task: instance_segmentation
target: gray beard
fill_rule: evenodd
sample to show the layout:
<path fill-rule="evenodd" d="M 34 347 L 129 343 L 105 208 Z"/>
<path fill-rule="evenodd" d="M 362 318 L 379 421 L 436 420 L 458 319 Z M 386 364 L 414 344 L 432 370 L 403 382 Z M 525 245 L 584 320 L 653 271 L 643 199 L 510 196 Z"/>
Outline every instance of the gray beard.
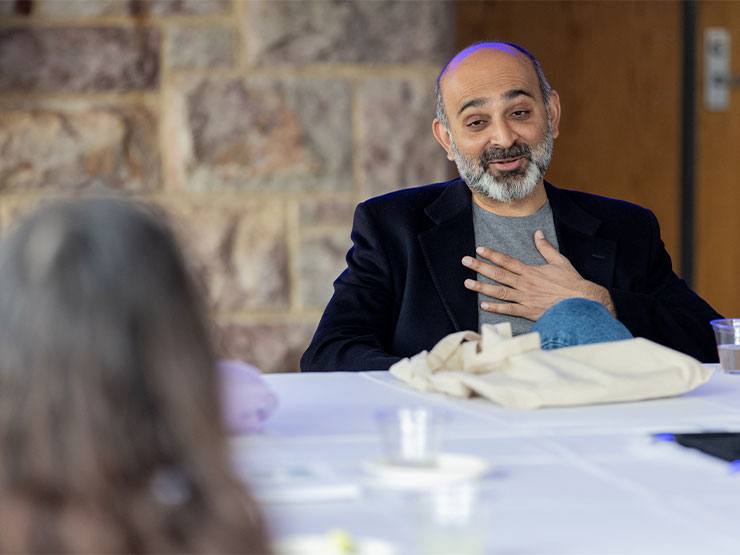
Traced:
<path fill-rule="evenodd" d="M 511 149 L 487 149 L 478 158 L 466 156 L 459 152 L 450 133 L 450 147 L 459 173 L 470 189 L 493 200 L 504 202 L 509 202 L 523 199 L 532 193 L 544 176 L 550 162 L 553 148 L 552 125 L 548 118 L 547 132 L 543 140 L 532 147 L 525 143 L 518 143 Z M 501 172 L 498 178 L 493 176 L 488 170 L 488 165 L 491 160 L 513 157 L 507 153 L 518 146 L 519 152 L 524 151 L 524 156 L 527 160 L 526 168 Z"/>

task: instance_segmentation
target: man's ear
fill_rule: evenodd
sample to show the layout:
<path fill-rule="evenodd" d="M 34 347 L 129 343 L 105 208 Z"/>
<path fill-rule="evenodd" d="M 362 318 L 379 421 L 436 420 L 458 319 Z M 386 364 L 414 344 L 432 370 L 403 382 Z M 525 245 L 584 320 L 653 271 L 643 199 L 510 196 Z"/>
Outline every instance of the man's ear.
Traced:
<path fill-rule="evenodd" d="M 451 150 L 450 145 L 451 144 L 449 131 L 442 123 L 439 119 L 435 118 L 433 121 L 433 133 L 436 139 L 444 149 L 446 151 L 448 160 L 454 161 L 454 157 Z"/>
<path fill-rule="evenodd" d="M 556 90 L 552 90 L 550 96 L 549 106 L 548 107 L 552 124 L 552 130 L 553 138 L 557 138 L 559 134 L 559 126 L 561 115 L 561 107 L 560 102 L 559 95 Z"/>

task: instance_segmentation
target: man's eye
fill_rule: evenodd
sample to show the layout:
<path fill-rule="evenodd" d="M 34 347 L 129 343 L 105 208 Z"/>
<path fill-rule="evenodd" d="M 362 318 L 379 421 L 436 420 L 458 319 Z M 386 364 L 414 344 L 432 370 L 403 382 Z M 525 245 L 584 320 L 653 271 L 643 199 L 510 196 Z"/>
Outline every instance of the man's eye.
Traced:
<path fill-rule="evenodd" d="M 473 121 L 468 123 L 467 126 L 471 128 L 479 127 L 483 125 L 484 121 L 482 120 L 475 120 Z"/>
<path fill-rule="evenodd" d="M 529 111 L 527 110 L 517 110 L 512 113 L 512 116 L 517 118 L 526 117 L 529 113 Z"/>

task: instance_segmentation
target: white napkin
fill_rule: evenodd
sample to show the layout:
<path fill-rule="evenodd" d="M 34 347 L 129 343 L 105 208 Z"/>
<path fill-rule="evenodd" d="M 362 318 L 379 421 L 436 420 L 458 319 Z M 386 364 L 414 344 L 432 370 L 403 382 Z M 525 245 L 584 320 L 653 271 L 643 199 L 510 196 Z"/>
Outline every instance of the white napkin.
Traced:
<path fill-rule="evenodd" d="M 713 371 L 689 356 L 642 338 L 577 346 L 545 351 L 540 349 L 539 334 L 533 333 L 512 337 L 510 323 L 494 325 L 483 324 L 482 335 L 472 332 L 456 332 L 445 337 L 429 352 L 425 351 L 397 362 L 390 369 L 391 374 L 419 390 L 439 392 L 458 397 L 483 396 L 507 408 L 531 409 L 549 406 L 567 406 L 629 401 L 672 396 L 687 392 L 708 381 Z"/>

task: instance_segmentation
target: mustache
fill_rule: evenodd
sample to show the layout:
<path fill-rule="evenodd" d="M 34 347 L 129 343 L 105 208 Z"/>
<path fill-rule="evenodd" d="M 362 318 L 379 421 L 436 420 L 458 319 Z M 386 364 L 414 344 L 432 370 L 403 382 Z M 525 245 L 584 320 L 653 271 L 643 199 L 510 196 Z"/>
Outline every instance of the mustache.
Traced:
<path fill-rule="evenodd" d="M 497 147 L 490 147 L 486 149 L 480 154 L 479 161 L 483 168 L 487 168 L 490 163 L 497 161 L 521 157 L 526 158 L 531 160 L 532 154 L 532 149 L 528 144 L 524 143 L 516 142 L 512 146 L 507 148 Z"/>

